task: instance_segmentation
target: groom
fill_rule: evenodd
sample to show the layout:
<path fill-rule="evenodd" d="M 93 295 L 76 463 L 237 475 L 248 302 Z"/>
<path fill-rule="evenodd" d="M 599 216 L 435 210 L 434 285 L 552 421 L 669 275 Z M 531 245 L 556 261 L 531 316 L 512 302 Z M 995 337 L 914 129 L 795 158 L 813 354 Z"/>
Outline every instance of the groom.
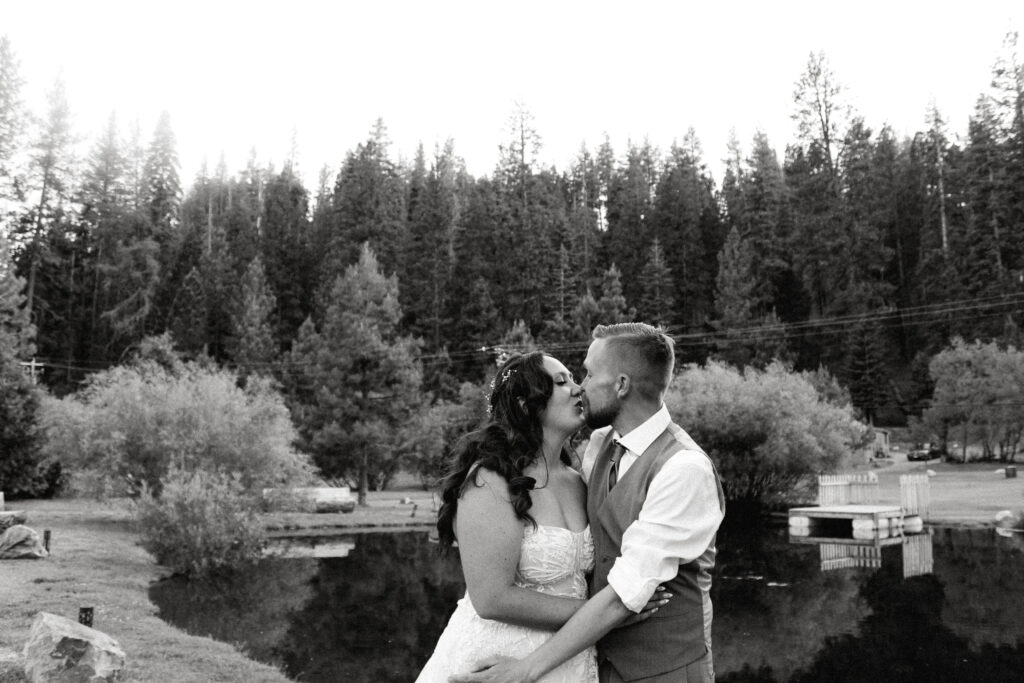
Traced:
<path fill-rule="evenodd" d="M 597 643 L 601 682 L 636 681 L 651 683 L 712 682 L 710 576 L 715 556 L 715 535 L 724 516 L 724 498 L 719 477 L 709 458 L 680 427 L 673 423 L 663 401 L 674 367 L 674 341 L 662 331 L 640 322 L 596 327 L 584 365 L 583 396 L 586 422 L 595 429 L 584 457 L 584 476 L 589 479 L 588 513 L 594 538 L 596 565 L 591 582 L 591 599 L 548 641 L 525 659 L 506 661 L 484 671 L 452 678 L 457 681 L 533 681 L 590 644 Z M 662 583 L 674 597 L 651 618 L 624 628 L 613 628 L 641 609 Z"/>

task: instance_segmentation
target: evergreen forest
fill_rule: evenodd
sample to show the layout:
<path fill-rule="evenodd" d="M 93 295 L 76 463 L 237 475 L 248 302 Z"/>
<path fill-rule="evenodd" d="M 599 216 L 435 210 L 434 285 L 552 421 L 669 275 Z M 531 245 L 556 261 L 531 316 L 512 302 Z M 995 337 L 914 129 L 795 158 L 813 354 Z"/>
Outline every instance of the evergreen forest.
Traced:
<path fill-rule="evenodd" d="M 680 363 L 719 362 L 764 368 L 777 358 L 797 370 L 826 369 L 841 381 L 866 423 L 898 425 L 923 412 L 932 393 L 927 363 L 956 337 L 1020 347 L 1024 314 L 1024 68 L 1012 33 L 979 93 L 966 130 L 950 130 L 943 112 L 922 106 L 922 130 L 905 137 L 843 105 L 841 74 L 834 74 L 824 53 L 811 53 L 803 73 L 794 74 L 791 112 L 800 134 L 794 140 L 733 140 L 726 150 L 703 150 L 697 130 L 682 130 L 674 141 L 633 140 L 623 149 L 585 146 L 561 169 L 539 163 L 543 140 L 526 107 L 514 106 L 494 171 L 474 178 L 459 157 L 457 140 L 402 156 L 389 142 L 385 121 L 367 122 L 367 136 L 308 186 L 287 159 L 278 167 L 250 162 L 243 170 L 204 166 L 194 178 L 181 178 L 171 117 L 165 113 L 151 133 L 111 115 L 108 125 L 83 146 L 71 126 L 73 107 L 59 81 L 50 90 L 45 111 L 32 112 L 24 105 L 16 46 L 0 37 L 0 253 L 0 321 L 9 328 L 23 310 L 35 335 L 8 335 L 20 361 L 37 363 L 39 380 L 57 396 L 75 392 L 91 374 L 118 365 L 146 338 L 168 333 L 179 353 L 236 371 L 273 377 L 306 413 L 303 420 L 330 426 L 316 391 L 343 376 L 351 397 L 332 392 L 337 401 L 391 410 L 398 394 L 410 401 L 457 400 L 462 382 L 481 382 L 502 351 L 539 346 L 578 368 L 594 324 L 638 320 L 661 324 L 675 337 Z M 394 377 L 383 384 L 358 364 L 374 354 L 389 354 Z M 724 158 L 724 176 L 715 179 L 709 159 Z"/>

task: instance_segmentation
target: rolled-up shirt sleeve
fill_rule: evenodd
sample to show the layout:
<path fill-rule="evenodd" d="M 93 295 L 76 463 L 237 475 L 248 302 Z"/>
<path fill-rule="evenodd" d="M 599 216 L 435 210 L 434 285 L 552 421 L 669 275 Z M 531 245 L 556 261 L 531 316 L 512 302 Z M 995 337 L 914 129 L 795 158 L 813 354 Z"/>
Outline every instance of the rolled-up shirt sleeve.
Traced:
<path fill-rule="evenodd" d="M 713 466 L 706 456 L 697 452 L 684 450 L 673 455 L 653 478 L 638 519 L 627 528 L 622 539 L 620 555 L 609 572 L 608 581 L 625 606 L 634 612 L 639 612 L 652 596 L 658 585 L 674 577 L 678 572 L 679 565 L 688 563 L 700 557 L 711 544 L 724 516 Z"/>

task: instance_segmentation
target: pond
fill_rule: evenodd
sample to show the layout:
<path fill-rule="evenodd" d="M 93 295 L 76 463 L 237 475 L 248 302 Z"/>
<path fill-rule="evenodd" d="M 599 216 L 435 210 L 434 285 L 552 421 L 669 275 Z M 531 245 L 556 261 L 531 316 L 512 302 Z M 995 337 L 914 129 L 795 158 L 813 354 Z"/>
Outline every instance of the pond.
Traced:
<path fill-rule="evenodd" d="M 930 529 L 923 535 L 845 546 L 789 537 L 786 528 L 723 528 L 713 590 L 715 663 L 719 683 L 791 681 L 1019 681 L 1024 670 L 1024 554 L 1020 538 L 1002 538 L 992 530 Z M 441 556 L 424 531 L 358 534 L 293 544 L 286 558 L 271 558 L 227 581 L 201 583 L 170 579 L 153 585 L 150 594 L 163 619 L 191 633 L 233 643 L 252 658 L 274 664 L 296 681 L 348 682 L 413 681 L 464 589 L 456 555 Z"/>

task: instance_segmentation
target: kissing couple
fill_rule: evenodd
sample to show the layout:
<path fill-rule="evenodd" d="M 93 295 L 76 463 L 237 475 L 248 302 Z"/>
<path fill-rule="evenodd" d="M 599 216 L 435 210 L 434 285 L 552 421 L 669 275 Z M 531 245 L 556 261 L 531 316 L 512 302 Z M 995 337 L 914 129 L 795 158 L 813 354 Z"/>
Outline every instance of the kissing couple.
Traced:
<path fill-rule="evenodd" d="M 490 396 L 488 421 L 457 444 L 451 471 L 443 481 L 437 527 L 442 545 L 457 545 L 467 586 L 417 683 L 480 682 L 606 683 L 618 681 L 673 682 L 712 681 L 710 571 L 714 564 L 716 535 L 726 506 L 719 476 L 707 454 L 671 419 L 663 399 L 674 372 L 674 342 L 663 330 L 639 322 L 596 326 L 579 385 L 560 361 L 540 351 L 511 357 L 498 369 Z M 565 444 L 586 422 L 594 430 L 578 470 Z"/>

